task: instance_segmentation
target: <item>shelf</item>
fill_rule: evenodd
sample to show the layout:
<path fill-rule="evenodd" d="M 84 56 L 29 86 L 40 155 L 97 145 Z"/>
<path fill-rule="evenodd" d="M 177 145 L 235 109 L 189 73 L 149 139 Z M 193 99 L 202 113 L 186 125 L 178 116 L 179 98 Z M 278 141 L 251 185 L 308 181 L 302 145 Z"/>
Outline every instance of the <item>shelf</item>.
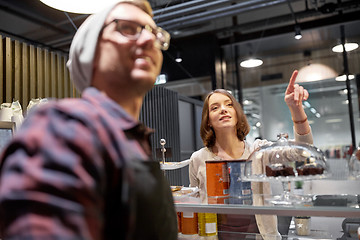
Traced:
<path fill-rule="evenodd" d="M 164 170 L 172 170 L 179 169 L 188 165 L 189 165 L 190 161 L 190 159 L 185 160 L 180 162 L 165 162 L 165 164 L 160 163 L 161 169 Z"/>
<path fill-rule="evenodd" d="M 204 212 L 208 213 L 231 214 L 240 214 L 245 215 L 264 214 L 268 215 L 289 216 L 313 216 L 336 217 L 360 217 L 360 208 L 350 207 L 331 207 L 329 206 L 303 207 L 263 206 L 238 205 L 234 204 L 195 204 L 175 203 L 176 211 L 181 212 Z"/>

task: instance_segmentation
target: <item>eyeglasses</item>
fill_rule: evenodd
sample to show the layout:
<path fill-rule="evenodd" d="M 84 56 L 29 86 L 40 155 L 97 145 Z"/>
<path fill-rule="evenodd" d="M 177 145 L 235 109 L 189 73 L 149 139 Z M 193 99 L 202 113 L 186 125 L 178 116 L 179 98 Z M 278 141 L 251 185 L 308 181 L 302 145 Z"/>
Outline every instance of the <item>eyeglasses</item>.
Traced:
<path fill-rule="evenodd" d="M 142 25 L 136 22 L 128 20 L 120 19 L 114 19 L 109 23 L 103 26 L 102 30 L 100 31 L 103 31 L 106 27 L 114 22 L 116 23 L 116 30 L 121 34 L 131 40 L 137 40 L 140 36 L 143 30 L 145 29 L 155 35 L 156 40 L 155 43 L 158 48 L 165 51 L 169 48 L 170 40 L 170 34 L 166 31 L 163 29 L 159 27 L 154 28 L 147 24 L 148 25 Z"/>

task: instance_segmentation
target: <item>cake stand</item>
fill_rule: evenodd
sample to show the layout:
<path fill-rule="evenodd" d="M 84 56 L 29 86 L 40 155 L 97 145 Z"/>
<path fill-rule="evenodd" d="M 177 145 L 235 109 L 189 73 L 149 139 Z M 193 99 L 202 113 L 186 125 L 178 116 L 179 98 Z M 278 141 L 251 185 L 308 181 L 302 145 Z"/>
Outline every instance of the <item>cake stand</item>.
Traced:
<path fill-rule="evenodd" d="M 253 152 L 248 159 L 245 165 L 242 177 L 242 181 L 251 181 L 254 186 L 259 186 L 259 182 L 267 183 L 269 186 L 271 182 L 281 182 L 283 189 L 283 194 L 276 196 L 271 195 L 271 193 L 267 193 L 271 196 L 266 198 L 266 201 L 274 205 L 305 205 L 312 202 L 312 197 L 304 195 L 297 195 L 290 192 L 290 183 L 294 181 L 304 181 L 330 178 L 329 168 L 325 156 L 322 151 L 313 145 L 305 143 L 296 142 L 288 139 L 288 134 L 278 134 L 278 142 L 270 142 L 262 146 Z"/>

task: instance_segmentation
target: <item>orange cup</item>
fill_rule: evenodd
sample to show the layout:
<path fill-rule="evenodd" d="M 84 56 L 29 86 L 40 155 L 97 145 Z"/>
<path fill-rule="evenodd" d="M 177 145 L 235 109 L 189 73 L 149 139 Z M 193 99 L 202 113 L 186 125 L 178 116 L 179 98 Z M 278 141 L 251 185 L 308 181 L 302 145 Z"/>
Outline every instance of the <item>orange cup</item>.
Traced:
<path fill-rule="evenodd" d="M 185 234 L 193 235 L 194 234 L 198 234 L 198 220 L 197 213 L 189 212 L 181 212 L 181 221 L 182 233 Z"/>
<path fill-rule="evenodd" d="M 226 161 L 206 161 L 206 170 L 207 188 L 208 202 L 211 203 L 225 203 L 229 195 L 229 175 L 227 167 Z"/>

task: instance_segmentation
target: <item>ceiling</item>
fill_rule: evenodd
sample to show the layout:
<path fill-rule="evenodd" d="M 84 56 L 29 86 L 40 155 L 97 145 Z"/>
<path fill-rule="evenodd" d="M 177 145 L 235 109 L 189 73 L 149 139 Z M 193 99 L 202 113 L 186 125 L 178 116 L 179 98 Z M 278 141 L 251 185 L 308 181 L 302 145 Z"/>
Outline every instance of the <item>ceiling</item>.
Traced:
<path fill-rule="evenodd" d="M 326 42 L 332 44 L 339 41 L 339 24 L 344 24 L 347 38 L 360 38 L 360 0 L 240 0 L 149 0 L 154 10 L 155 20 L 157 24 L 170 32 L 174 41 L 210 34 L 215 35 L 220 45 L 225 46 L 229 44 L 254 44 L 260 40 L 261 44 L 256 44 L 256 49 L 259 53 L 275 55 L 282 51 L 300 51 L 322 45 Z M 76 29 L 85 19 L 87 15 L 65 13 L 51 8 L 36 0 L 0 0 L 0 34 L 57 50 L 68 52 L 71 41 Z M 295 22 L 299 23 L 304 37 L 299 41 L 289 39 L 287 34 L 293 35 Z"/>
<path fill-rule="evenodd" d="M 200 62 L 204 67 L 206 59 L 214 66 L 214 60 L 207 57 L 206 52 L 211 52 L 220 47 L 226 52 L 237 49 L 239 57 L 247 55 L 251 50 L 261 57 L 270 58 L 288 54 L 324 49 L 329 49 L 340 41 L 340 26 L 344 26 L 344 36 L 348 42 L 355 41 L 360 43 L 360 0 L 149 0 L 154 10 L 154 18 L 157 24 L 170 32 L 172 39 L 169 51 L 164 55 L 168 60 L 168 54 L 174 54 L 174 50 L 184 43 L 184 48 L 193 45 L 189 50 L 192 60 Z M 38 0 L 0 0 L 0 35 L 9 37 L 54 50 L 68 53 L 71 41 L 77 29 L 88 15 L 65 13 L 51 8 L 43 4 Z M 259 100 L 260 94 L 258 89 L 248 89 L 244 94 L 244 99 L 252 100 L 252 104 L 243 106 L 253 127 L 258 120 L 261 112 Z M 190 77 L 189 81 L 180 77 L 182 83 L 191 84 L 191 88 L 202 87 L 203 85 L 195 81 L 193 77 L 198 77 L 193 71 L 201 71 L 193 62 L 187 65 L 183 61 L 183 65 L 176 65 Z M 294 39 L 295 22 L 300 25 L 303 37 L 300 41 Z M 321 102 L 317 108 L 325 117 L 328 112 Z M 340 100 L 331 104 L 334 109 L 344 109 Z M 329 99 L 322 94 L 312 93 L 313 99 Z M 328 94 L 332 96 L 337 95 L 338 88 Z M 283 89 L 279 89 L 280 95 L 283 94 Z M 186 92 L 192 92 L 189 86 Z M 173 84 L 180 84 L 175 80 Z M 321 85 L 321 90 L 325 87 Z M 312 104 L 316 106 L 316 101 Z"/>

